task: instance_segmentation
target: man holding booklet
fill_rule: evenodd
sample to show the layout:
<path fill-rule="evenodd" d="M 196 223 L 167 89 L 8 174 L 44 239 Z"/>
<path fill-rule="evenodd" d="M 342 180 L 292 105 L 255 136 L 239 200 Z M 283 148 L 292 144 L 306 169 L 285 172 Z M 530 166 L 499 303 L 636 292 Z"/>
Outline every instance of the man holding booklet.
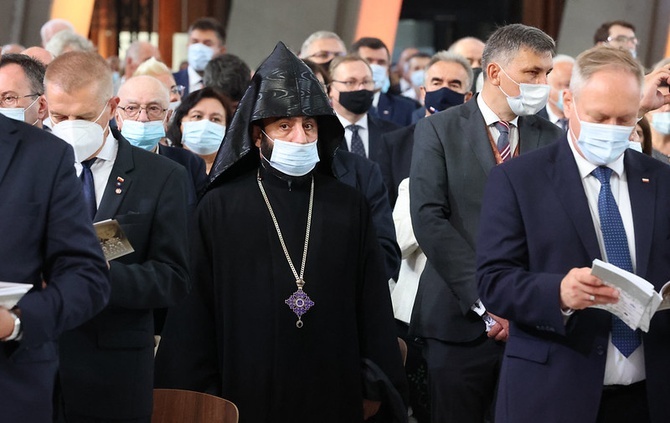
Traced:
<path fill-rule="evenodd" d="M 510 321 L 510 333 L 502 365 L 496 410 L 496 423 L 553 422 L 670 422 L 670 313 L 664 310 L 652 316 L 648 332 L 635 331 L 601 306 L 619 303 L 620 291 L 591 273 L 592 261 L 598 259 L 644 278 L 658 290 L 670 279 L 670 167 L 627 148 L 639 114 L 668 102 L 656 89 L 670 77 L 668 66 L 649 76 L 643 92 L 643 70 L 628 52 L 608 47 L 597 47 L 580 54 L 575 65 L 569 90 L 563 98 L 570 131 L 558 142 L 494 168 L 490 173 L 483 203 L 477 253 L 479 292 L 486 309 Z"/>

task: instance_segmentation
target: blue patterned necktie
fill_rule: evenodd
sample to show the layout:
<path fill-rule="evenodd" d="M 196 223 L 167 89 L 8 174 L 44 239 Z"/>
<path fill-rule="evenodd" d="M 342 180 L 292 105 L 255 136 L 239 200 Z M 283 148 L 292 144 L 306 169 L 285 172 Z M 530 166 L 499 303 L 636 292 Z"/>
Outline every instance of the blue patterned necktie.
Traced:
<path fill-rule="evenodd" d="M 85 203 L 91 219 L 93 219 L 97 210 L 94 181 L 91 169 L 91 165 L 96 161 L 96 157 L 82 162 L 82 172 L 80 176 Z"/>
<path fill-rule="evenodd" d="M 511 154 L 509 140 L 510 123 L 502 121 L 495 122 L 495 126 L 499 132 L 499 136 L 497 142 L 497 148 L 503 163 L 511 158 Z"/>
<path fill-rule="evenodd" d="M 610 187 L 610 177 L 613 170 L 607 167 L 600 166 L 591 173 L 600 181 L 601 185 L 598 200 L 598 209 L 602 233 L 608 262 L 626 271 L 633 272 L 632 263 L 625 230 L 621 216 Z M 640 330 L 635 331 L 631 329 L 617 317 L 612 314 L 612 343 L 625 357 L 629 357 L 641 344 Z"/>
<path fill-rule="evenodd" d="M 352 132 L 351 141 L 351 152 L 362 156 L 367 158 L 365 151 L 364 145 L 362 140 L 358 132 L 359 129 L 361 129 L 361 126 L 354 124 L 353 125 L 349 125 L 345 128 Z"/>

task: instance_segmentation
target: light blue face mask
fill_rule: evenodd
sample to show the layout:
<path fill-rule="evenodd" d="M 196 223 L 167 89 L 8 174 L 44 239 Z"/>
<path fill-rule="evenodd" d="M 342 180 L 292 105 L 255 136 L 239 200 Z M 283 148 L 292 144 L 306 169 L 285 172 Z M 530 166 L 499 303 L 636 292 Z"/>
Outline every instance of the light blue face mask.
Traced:
<path fill-rule="evenodd" d="M 642 147 L 642 143 L 635 141 L 629 141 L 629 146 L 627 147 L 635 151 L 642 153 L 643 151 Z"/>
<path fill-rule="evenodd" d="M 370 67 L 372 71 L 372 76 L 375 83 L 375 89 L 380 89 L 382 93 L 386 93 L 390 87 L 390 80 L 388 76 L 387 68 L 383 66 L 375 64 L 371 64 Z"/>
<path fill-rule="evenodd" d="M 199 72 L 203 72 L 208 62 L 210 61 L 214 54 L 214 49 L 205 45 L 201 43 L 197 43 L 189 45 L 188 50 L 188 62 L 190 67 Z"/>
<path fill-rule="evenodd" d="M 217 152 L 224 138 L 226 127 L 206 119 L 203 119 L 198 121 L 182 122 L 183 129 L 182 132 L 182 143 L 187 146 L 190 150 L 199 155 L 209 155 Z"/>
<path fill-rule="evenodd" d="M 263 131 L 266 137 L 274 141 L 271 156 L 268 160 L 272 167 L 287 175 L 294 176 L 304 176 L 312 170 L 320 160 L 319 158 L 317 140 L 305 144 L 280 140 L 278 139 L 273 139 Z"/>
<path fill-rule="evenodd" d="M 17 107 L 19 108 L 0 108 L 0 114 L 12 119 L 23 122 L 25 121 L 25 111 L 31 107 L 36 103 L 39 98 L 39 95 L 30 105 L 25 108 Z M 37 123 L 37 120 L 31 124 L 34 125 Z"/>
<path fill-rule="evenodd" d="M 143 122 L 132 120 L 124 120 L 122 126 L 121 133 L 132 145 L 152 152 L 158 144 L 161 138 L 165 137 L 164 121 L 155 121 Z"/>
<path fill-rule="evenodd" d="M 421 69 L 414 71 L 410 74 L 410 78 L 411 82 L 414 87 L 420 87 L 424 85 L 425 75 L 425 70 Z"/>
<path fill-rule="evenodd" d="M 655 130 L 661 134 L 666 135 L 670 135 L 670 112 L 659 112 L 652 115 L 651 125 Z"/>
<path fill-rule="evenodd" d="M 565 90 L 561 90 L 558 96 L 558 99 L 556 103 L 556 107 L 562 112 L 564 111 L 564 96 Z"/>
<path fill-rule="evenodd" d="M 618 158 L 629 148 L 631 135 L 636 126 L 627 126 L 608 124 L 602 124 L 582 121 L 579 117 L 575 106 L 575 112 L 580 123 L 580 134 L 577 140 L 578 145 L 585 158 L 591 163 L 598 166 L 608 165 Z M 574 138 L 574 133 L 570 127 L 570 129 Z"/>

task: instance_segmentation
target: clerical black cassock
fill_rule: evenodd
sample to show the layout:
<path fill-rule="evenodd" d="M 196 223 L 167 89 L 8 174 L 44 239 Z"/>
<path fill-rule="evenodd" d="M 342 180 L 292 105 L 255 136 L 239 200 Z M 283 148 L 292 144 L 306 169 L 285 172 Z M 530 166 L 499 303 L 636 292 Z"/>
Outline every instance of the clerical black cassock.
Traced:
<path fill-rule="evenodd" d="M 210 184 L 197 209 L 192 237 L 192 292 L 182 305 L 169 314 L 156 360 L 156 386 L 205 391 L 232 400 L 239 408 L 241 422 L 358 422 L 363 420 L 362 399 L 381 400 L 384 421 L 404 421 L 405 417 L 400 392 L 404 392 L 405 385 L 382 258 L 365 199 L 358 191 L 341 183 L 332 176 L 332 156 L 344 133 L 314 75 L 281 43 L 256 72 L 232 122 L 212 170 Z M 315 116 L 318 126 L 318 144 L 320 161 L 315 170 L 302 177 L 288 177 L 262 161 L 250 135 L 250 125 L 266 117 Z M 264 190 L 297 273 L 300 269 L 305 246 L 310 201 L 312 205 L 310 232 L 304 271 L 304 288 L 299 290 L 264 197 Z"/>

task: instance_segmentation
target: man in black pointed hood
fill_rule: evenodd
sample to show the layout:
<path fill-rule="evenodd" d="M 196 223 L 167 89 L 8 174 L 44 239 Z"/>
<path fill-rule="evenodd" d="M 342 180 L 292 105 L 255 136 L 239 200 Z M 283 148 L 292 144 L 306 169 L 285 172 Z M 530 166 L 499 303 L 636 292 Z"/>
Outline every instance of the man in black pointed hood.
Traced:
<path fill-rule="evenodd" d="M 359 422 L 375 414 L 384 421 L 406 421 L 400 393 L 406 390 L 402 365 L 394 332 L 393 319 L 380 251 L 365 200 L 356 190 L 337 181 L 332 175 L 332 158 L 344 132 L 316 78 L 306 65 L 280 43 L 256 72 L 237 110 L 210 173 L 210 184 L 196 212 L 191 253 L 193 291 L 182 306 L 169 314 L 156 361 L 157 386 L 196 390 L 222 396 L 236 403 L 244 422 Z"/>

